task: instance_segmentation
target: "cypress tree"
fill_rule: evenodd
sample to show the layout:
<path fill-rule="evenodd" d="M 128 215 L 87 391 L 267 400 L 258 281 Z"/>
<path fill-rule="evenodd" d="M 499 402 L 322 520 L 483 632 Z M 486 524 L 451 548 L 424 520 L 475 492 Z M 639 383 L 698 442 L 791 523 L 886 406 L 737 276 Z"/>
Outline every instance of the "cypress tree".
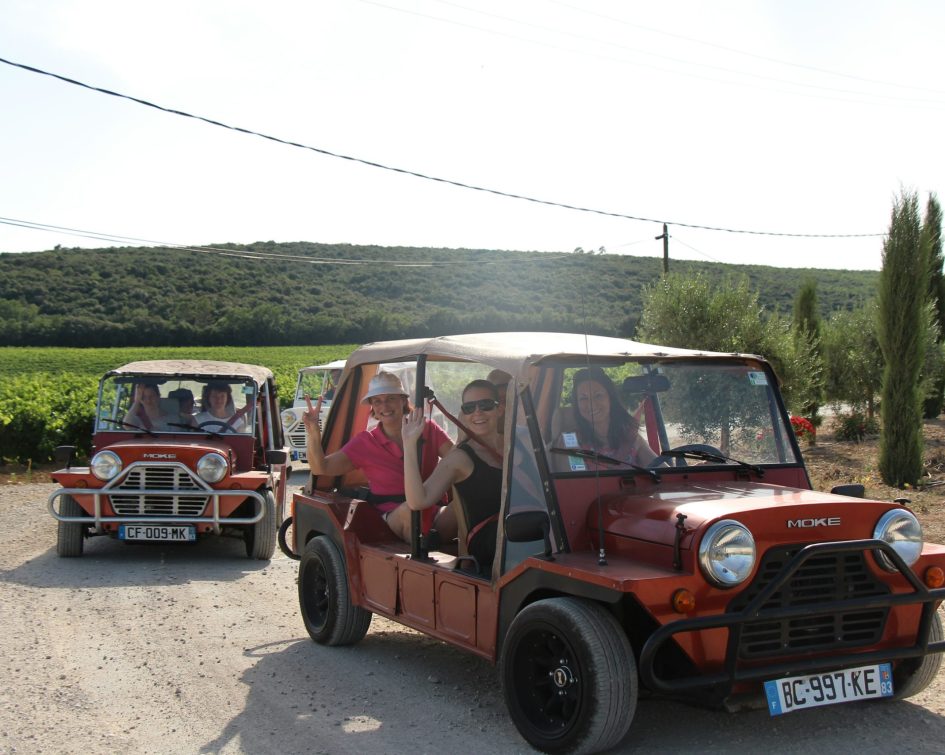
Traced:
<path fill-rule="evenodd" d="M 793 328 L 795 340 L 807 340 L 811 347 L 813 356 L 817 361 L 821 361 L 820 329 L 821 325 L 817 301 L 817 281 L 813 278 L 806 278 L 802 284 L 795 298 L 793 314 Z M 805 416 L 809 418 L 816 427 L 820 425 L 821 419 L 818 415 L 821 397 L 821 388 L 818 384 L 811 400 L 804 405 L 802 410 Z"/>
<path fill-rule="evenodd" d="M 942 210 L 934 192 L 929 198 L 922 228 L 922 243 L 926 246 L 929 262 L 929 294 L 934 310 L 934 323 L 937 327 L 936 342 L 941 345 L 945 339 L 945 278 L 943 274 L 944 263 L 941 234 L 942 228 Z M 936 374 L 928 375 L 929 387 L 924 404 L 924 417 L 933 418 L 941 414 L 945 400 L 945 374 L 940 369 Z"/>
<path fill-rule="evenodd" d="M 894 204 L 889 232 L 883 246 L 883 264 L 880 276 L 877 333 L 885 364 L 882 383 L 881 415 L 883 428 L 880 440 L 879 472 L 885 484 L 900 488 L 917 484 L 922 472 L 922 425 L 920 375 L 923 362 L 927 324 L 926 307 L 928 299 L 928 263 L 927 249 L 921 242 L 917 194 L 903 192 Z"/>

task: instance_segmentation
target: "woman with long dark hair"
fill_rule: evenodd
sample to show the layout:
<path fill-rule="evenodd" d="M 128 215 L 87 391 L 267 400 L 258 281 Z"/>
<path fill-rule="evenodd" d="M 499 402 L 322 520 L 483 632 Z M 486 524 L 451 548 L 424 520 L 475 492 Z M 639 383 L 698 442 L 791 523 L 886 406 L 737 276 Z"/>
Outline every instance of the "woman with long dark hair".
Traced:
<path fill-rule="evenodd" d="M 602 455 L 631 463 L 645 466 L 658 457 L 639 434 L 639 425 L 623 406 L 614 383 L 600 367 L 592 366 L 577 371 L 572 378 L 571 404 L 574 408 L 577 438 L 580 447 L 592 449 Z"/>

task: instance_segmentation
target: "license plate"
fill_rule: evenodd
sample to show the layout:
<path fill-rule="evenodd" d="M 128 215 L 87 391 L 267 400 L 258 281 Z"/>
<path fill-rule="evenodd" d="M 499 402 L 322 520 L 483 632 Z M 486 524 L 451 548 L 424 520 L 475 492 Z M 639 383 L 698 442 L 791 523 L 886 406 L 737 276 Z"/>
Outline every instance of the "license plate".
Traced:
<path fill-rule="evenodd" d="M 129 540 L 161 541 L 184 542 L 196 540 L 195 526 L 150 525 L 119 525 L 118 539 Z"/>
<path fill-rule="evenodd" d="M 872 698 L 893 696 L 893 684 L 890 663 L 875 665 L 768 681 L 764 684 L 770 715 L 775 716 L 802 709 Z"/>

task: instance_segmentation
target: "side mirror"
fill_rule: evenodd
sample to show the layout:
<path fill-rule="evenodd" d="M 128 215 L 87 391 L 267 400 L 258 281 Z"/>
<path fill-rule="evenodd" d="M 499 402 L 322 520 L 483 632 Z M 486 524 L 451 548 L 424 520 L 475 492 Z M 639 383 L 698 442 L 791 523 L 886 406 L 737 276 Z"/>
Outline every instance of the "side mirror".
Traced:
<path fill-rule="evenodd" d="M 266 463 L 269 465 L 285 465 L 288 460 L 288 455 L 287 451 L 283 449 L 277 450 L 266 450 L 265 455 Z"/>
<path fill-rule="evenodd" d="M 538 540 L 543 540 L 545 548 L 544 555 L 551 560 L 550 521 L 547 512 L 540 510 L 527 510 L 510 513 L 505 519 L 505 530 L 506 538 L 512 542 L 532 542 Z"/>
<path fill-rule="evenodd" d="M 74 459 L 76 448 L 75 446 L 64 445 L 56 447 L 54 451 L 54 461 L 59 465 L 69 469 Z"/>
<path fill-rule="evenodd" d="M 830 492 L 833 494 L 859 498 L 864 498 L 865 494 L 865 486 L 862 484 L 841 484 L 833 487 Z"/>

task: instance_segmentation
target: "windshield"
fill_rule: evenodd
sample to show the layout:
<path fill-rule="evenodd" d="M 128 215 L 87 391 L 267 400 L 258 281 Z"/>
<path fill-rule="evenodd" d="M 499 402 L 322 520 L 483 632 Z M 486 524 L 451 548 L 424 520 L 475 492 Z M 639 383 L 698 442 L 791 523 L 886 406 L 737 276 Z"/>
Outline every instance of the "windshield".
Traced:
<path fill-rule="evenodd" d="M 791 464 L 798 463 L 770 375 L 761 364 L 742 361 L 664 360 L 545 368 L 543 379 L 547 398 L 542 429 L 546 434 L 550 468 L 558 473 L 619 469 L 634 465 L 646 467 L 681 466 L 679 458 L 688 459 L 688 465 Z"/>
<path fill-rule="evenodd" d="M 256 405 L 256 388 L 253 380 L 234 378 L 211 378 L 203 376 L 180 376 L 168 377 L 119 375 L 106 377 L 102 382 L 96 416 L 96 432 L 109 431 L 136 433 L 168 433 L 195 432 L 251 434 L 254 428 Z"/>

